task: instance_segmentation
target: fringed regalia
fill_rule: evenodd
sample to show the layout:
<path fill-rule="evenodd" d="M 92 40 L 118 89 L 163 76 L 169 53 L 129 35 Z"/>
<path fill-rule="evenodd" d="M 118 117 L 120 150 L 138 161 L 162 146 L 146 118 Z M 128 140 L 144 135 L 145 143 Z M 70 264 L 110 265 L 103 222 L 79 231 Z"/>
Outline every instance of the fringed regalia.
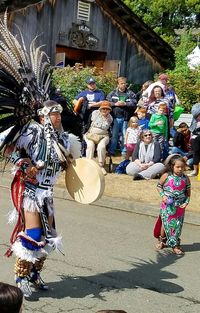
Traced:
<path fill-rule="evenodd" d="M 60 129 L 54 129 L 50 116 L 53 113 L 62 113 L 62 106 L 48 98 L 51 79 L 50 65 L 48 57 L 41 48 L 36 46 L 36 38 L 32 41 L 29 53 L 25 48 L 21 34 L 20 42 L 9 31 L 7 25 L 7 13 L 5 13 L 4 20 L 0 22 L 0 115 L 5 114 L 0 120 L 0 151 L 10 151 L 9 159 L 16 167 L 15 175 L 11 187 L 11 194 L 14 206 L 14 211 L 10 216 L 10 221 L 15 219 L 16 223 L 10 240 L 11 246 L 7 253 L 7 257 L 14 252 L 17 258 L 15 266 L 16 282 L 27 298 L 31 295 L 30 282 L 41 289 L 47 289 L 39 274 L 43 266 L 44 261 L 50 252 L 55 249 L 60 249 L 61 243 L 61 237 L 57 235 L 55 225 L 53 195 L 53 187 L 60 171 L 66 168 L 70 161 L 80 156 L 80 143 L 74 135 L 65 133 L 61 124 Z M 39 216 L 38 226 L 26 225 L 28 213 Z M 29 175 L 32 167 L 38 170 L 36 175 Z M 39 124 L 39 115 L 44 117 L 43 124 Z"/>

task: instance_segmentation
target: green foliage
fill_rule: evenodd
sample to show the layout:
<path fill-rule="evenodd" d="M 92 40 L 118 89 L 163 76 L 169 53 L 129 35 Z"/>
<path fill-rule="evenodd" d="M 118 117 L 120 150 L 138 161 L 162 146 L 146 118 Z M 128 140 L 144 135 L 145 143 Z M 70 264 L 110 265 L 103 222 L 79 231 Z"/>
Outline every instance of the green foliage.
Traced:
<path fill-rule="evenodd" d="M 171 45 L 171 36 L 175 37 L 175 29 L 196 27 L 200 27 L 200 4 L 199 0 L 150 0 L 152 1 L 144 0 L 123 0 L 126 5 L 136 14 L 148 25 L 156 32 L 160 35 L 163 35 L 165 40 Z M 169 41 L 167 40 L 169 36 Z"/>
<path fill-rule="evenodd" d="M 187 62 L 187 55 L 194 49 L 195 45 L 191 40 L 191 34 L 188 32 L 181 36 L 181 41 L 179 46 L 176 50 L 175 55 L 176 61 L 174 70 L 167 71 L 168 76 L 169 74 L 170 84 L 174 87 L 182 105 L 185 107 L 186 111 L 190 111 L 192 105 L 200 101 L 200 67 L 194 70 L 189 69 Z"/>
<path fill-rule="evenodd" d="M 64 68 L 58 68 L 53 71 L 53 81 L 56 88 L 60 88 L 62 93 L 68 100 L 72 107 L 72 102 L 75 98 L 76 95 L 87 87 L 86 79 L 92 77 L 96 80 L 97 84 L 97 88 L 102 90 L 106 95 L 116 87 L 116 75 L 111 72 L 106 73 L 98 72 L 96 68 L 91 68 L 87 67 L 80 70 L 77 70 L 73 67 L 68 66 Z"/>
<path fill-rule="evenodd" d="M 169 76 L 170 82 L 175 89 L 178 96 L 180 100 L 181 104 L 186 110 L 186 112 L 190 112 L 192 105 L 198 102 L 199 104 L 200 100 L 200 69 L 196 70 L 189 70 L 189 72 L 187 76 L 185 76 L 180 73 L 173 72 L 169 73 L 168 72 Z"/>

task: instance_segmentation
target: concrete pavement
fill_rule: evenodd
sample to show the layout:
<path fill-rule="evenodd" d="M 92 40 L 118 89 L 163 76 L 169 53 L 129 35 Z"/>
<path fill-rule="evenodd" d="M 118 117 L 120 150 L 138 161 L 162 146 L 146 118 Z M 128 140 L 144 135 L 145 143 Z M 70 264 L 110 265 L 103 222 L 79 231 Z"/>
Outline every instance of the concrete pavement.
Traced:
<path fill-rule="evenodd" d="M 48 292 L 34 291 L 30 301 L 24 300 L 23 313 L 82 313 L 95 313 L 101 309 L 122 309 L 129 313 L 169 313 L 198 313 L 200 309 L 199 277 L 200 273 L 199 261 L 200 251 L 199 236 L 200 230 L 199 226 L 186 224 L 183 229 L 182 240 L 182 246 L 186 253 L 184 257 L 178 257 L 172 253 L 170 248 L 157 252 L 154 247 L 155 241 L 152 235 L 152 231 L 154 223 L 154 218 L 126 211 L 112 209 L 94 204 L 90 205 L 81 205 L 72 201 L 56 198 L 55 202 L 56 210 L 56 223 L 58 231 L 62 236 L 64 245 L 62 249 L 63 254 L 53 252 L 46 261 L 42 276 L 49 287 Z M 8 244 L 12 226 L 7 225 L 7 213 L 11 207 L 9 189 L 4 187 L 0 189 L 1 200 L 0 241 L 0 280 L 13 284 L 13 275 L 14 257 L 8 259 L 3 256 Z"/>
<path fill-rule="evenodd" d="M 156 207 L 150 204 L 152 203 L 145 203 L 134 201 L 127 200 L 119 198 L 114 198 L 106 196 L 102 196 L 102 198 L 94 203 L 96 206 L 108 208 L 114 210 L 118 210 L 135 213 L 137 214 L 150 216 L 155 217 L 158 215 L 158 209 L 157 205 Z M 62 199 L 74 201 L 70 196 L 65 187 L 56 185 L 54 189 L 54 197 L 60 199 Z M 198 213 L 187 211 L 185 217 L 185 223 L 196 225 L 200 225 L 200 213 Z M 0 187 L 7 188 L 5 189 L 10 189 L 10 184 L 13 176 L 10 173 L 10 171 L 7 171 L 7 172 L 0 176 Z"/>

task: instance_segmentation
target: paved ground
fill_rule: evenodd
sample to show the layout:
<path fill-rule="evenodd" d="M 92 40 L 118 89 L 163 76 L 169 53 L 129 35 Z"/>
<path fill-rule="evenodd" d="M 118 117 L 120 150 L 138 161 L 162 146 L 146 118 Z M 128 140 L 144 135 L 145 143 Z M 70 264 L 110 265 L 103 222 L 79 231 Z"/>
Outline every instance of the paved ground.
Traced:
<path fill-rule="evenodd" d="M 155 219 L 152 215 L 152 208 L 148 208 L 149 212 L 145 216 L 141 205 L 103 197 L 97 204 L 84 206 L 69 200 L 64 200 L 63 197 L 67 197 L 64 190 L 59 188 L 55 190 L 57 211 L 56 216 L 57 226 L 63 237 L 64 244 L 63 251 L 65 256 L 55 253 L 47 260 L 43 275 L 44 279 L 48 282 L 50 289 L 47 293 L 34 292 L 32 300 L 24 302 L 24 313 L 36 312 L 45 313 L 69 312 L 78 313 L 82 312 L 89 313 L 94 313 L 101 309 L 123 309 L 129 313 L 161 313 L 198 313 L 200 309 L 200 296 L 199 285 L 200 269 L 199 265 L 200 251 L 200 226 L 185 224 L 182 237 L 183 248 L 186 252 L 185 257 L 176 257 L 169 248 L 157 253 L 154 248 L 155 239 L 151 236 Z M 13 283 L 13 268 L 14 258 L 5 259 L 3 256 L 9 239 L 10 232 L 12 228 L 6 224 L 6 215 L 11 205 L 8 186 L 9 177 L 3 177 L 1 181 L 0 193 L 1 197 L 0 201 L 1 205 L 0 236 L 1 240 L 0 255 L 1 280 L 6 282 Z"/>
<path fill-rule="evenodd" d="M 112 197 L 103 195 L 101 199 L 94 204 L 99 207 L 105 207 L 109 208 L 113 210 L 120 210 L 128 212 L 133 212 L 137 214 L 150 216 L 157 217 L 159 210 L 159 202 L 160 200 L 158 196 L 158 202 L 156 205 L 151 203 L 147 201 L 146 202 L 136 201 L 132 199 L 130 200 L 125 199 L 124 196 L 120 198 L 120 192 L 117 197 Z M 54 189 L 54 194 L 56 198 L 60 199 L 64 199 L 68 200 L 73 201 L 66 189 L 64 180 L 64 176 L 59 178 L 59 182 Z M 190 204 L 187 208 L 187 210 L 185 218 L 185 222 L 196 225 L 200 225 L 200 205 L 198 206 L 198 210 L 195 212 L 192 211 L 192 207 Z M 117 175 L 111 174 L 114 176 L 106 177 L 106 183 L 112 184 L 112 179 L 118 180 L 120 177 L 120 184 L 124 187 L 128 188 L 127 183 L 127 179 L 131 178 L 126 175 Z M 10 183 L 13 177 L 10 173 L 10 170 L 9 170 L 3 174 L 3 177 L 0 173 L 0 185 L 10 190 Z M 148 188 L 143 190 L 144 193 L 153 192 L 157 195 L 156 188 L 156 181 L 153 188 L 153 191 Z M 132 181 L 128 182 L 129 186 Z M 195 198 L 194 192 L 192 197 Z M 198 182 L 198 186 L 200 186 L 200 182 Z M 112 186 L 115 186 L 114 182 Z M 140 189 L 140 186 L 136 187 Z M 195 193 L 199 191 L 195 190 Z M 111 193 L 107 192 L 107 195 Z M 141 182 L 136 182 L 139 184 Z M 132 191 L 137 193 L 137 191 Z M 140 190 L 138 193 L 142 191 Z M 150 183 L 150 181 L 147 182 Z"/>

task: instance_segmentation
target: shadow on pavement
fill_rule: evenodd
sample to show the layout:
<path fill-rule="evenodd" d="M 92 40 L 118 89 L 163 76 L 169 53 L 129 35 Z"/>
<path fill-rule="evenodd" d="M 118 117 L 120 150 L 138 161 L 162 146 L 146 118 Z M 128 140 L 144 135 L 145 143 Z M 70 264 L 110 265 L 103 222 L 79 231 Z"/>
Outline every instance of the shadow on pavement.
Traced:
<path fill-rule="evenodd" d="M 49 283 L 49 290 L 47 291 L 33 293 L 33 296 L 27 301 L 38 301 L 40 297 L 60 299 L 67 297 L 74 298 L 83 298 L 90 295 L 93 298 L 98 298 L 104 301 L 104 293 L 111 291 L 118 293 L 126 289 L 133 289 L 142 288 L 165 294 L 182 292 L 185 289 L 177 284 L 167 280 L 177 279 L 177 275 L 163 269 L 169 265 L 177 262 L 182 256 L 177 256 L 168 251 L 162 251 L 162 253 L 157 253 L 157 260 L 156 262 L 152 260 L 147 261 L 139 259 L 137 263 L 128 262 L 133 268 L 126 271 L 112 271 L 89 276 L 73 276 L 59 275 L 62 281 L 52 282 Z M 119 259 L 122 262 L 127 264 L 127 260 Z"/>
<path fill-rule="evenodd" d="M 185 252 L 191 252 L 200 251 L 200 243 L 196 243 L 196 242 L 192 244 L 181 244 L 181 246 Z"/>

